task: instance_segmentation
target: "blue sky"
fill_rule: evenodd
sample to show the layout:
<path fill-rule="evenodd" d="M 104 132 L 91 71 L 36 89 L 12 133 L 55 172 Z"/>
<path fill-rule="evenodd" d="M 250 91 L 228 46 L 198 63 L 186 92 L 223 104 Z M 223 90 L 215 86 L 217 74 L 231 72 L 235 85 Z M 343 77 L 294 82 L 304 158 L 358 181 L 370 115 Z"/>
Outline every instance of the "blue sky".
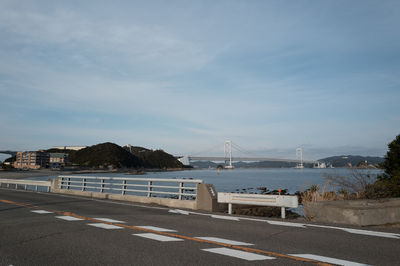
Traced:
<path fill-rule="evenodd" d="M 89 145 L 110 141 L 121 145 L 130 144 L 156 149 L 160 148 L 174 154 L 193 154 L 220 145 L 213 153 L 222 153 L 224 140 L 230 139 L 253 154 L 274 157 L 295 157 L 295 147 L 303 147 L 304 158 L 315 159 L 339 154 L 384 155 L 388 144 L 400 131 L 400 1 L 394 1 L 118 1 L 49 1 L 6 1 L 0 3 L 0 149 L 26 150 L 48 148 L 54 145 Z"/>

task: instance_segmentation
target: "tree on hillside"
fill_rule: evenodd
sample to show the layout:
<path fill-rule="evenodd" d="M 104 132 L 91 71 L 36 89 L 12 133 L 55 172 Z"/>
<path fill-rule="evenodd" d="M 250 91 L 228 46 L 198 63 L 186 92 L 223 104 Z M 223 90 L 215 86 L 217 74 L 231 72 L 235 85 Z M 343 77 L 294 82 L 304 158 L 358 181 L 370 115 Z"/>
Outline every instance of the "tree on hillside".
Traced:
<path fill-rule="evenodd" d="M 382 164 L 384 171 L 384 173 L 378 177 L 378 180 L 374 184 L 370 186 L 367 192 L 371 197 L 400 197 L 400 135 L 398 135 L 392 142 L 388 144 L 388 151 L 385 157 L 385 160 Z"/>
<path fill-rule="evenodd" d="M 385 169 L 385 174 L 381 176 L 382 181 L 383 180 L 388 180 L 393 179 L 400 178 L 400 135 L 398 135 L 388 146 L 389 149 L 386 156 L 385 155 L 385 160 L 383 164 L 383 168 Z"/>

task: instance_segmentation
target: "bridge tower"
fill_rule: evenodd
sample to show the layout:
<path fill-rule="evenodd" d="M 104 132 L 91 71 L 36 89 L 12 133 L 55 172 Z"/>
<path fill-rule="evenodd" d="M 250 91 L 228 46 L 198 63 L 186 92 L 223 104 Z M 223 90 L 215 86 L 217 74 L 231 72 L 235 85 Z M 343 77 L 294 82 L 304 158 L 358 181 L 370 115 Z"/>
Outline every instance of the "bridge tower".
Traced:
<path fill-rule="evenodd" d="M 232 141 L 228 140 L 224 142 L 224 152 L 225 164 L 225 168 L 229 169 L 233 169 L 232 162 Z"/>
<path fill-rule="evenodd" d="M 304 168 L 302 154 L 302 148 L 297 148 L 296 151 L 296 159 L 298 162 L 296 168 L 301 169 L 303 169 Z"/>

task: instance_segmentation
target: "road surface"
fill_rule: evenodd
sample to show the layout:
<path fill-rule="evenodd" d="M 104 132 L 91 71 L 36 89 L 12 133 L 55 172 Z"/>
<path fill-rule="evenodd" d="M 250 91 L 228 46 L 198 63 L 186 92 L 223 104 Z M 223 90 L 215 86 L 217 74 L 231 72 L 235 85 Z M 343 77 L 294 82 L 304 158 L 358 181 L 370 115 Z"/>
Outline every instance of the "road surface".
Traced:
<path fill-rule="evenodd" d="M 0 189 L 0 265 L 187 265 L 362 265 L 400 265 L 400 229 L 372 229 L 308 223 L 297 223 L 274 219 L 225 215 L 205 212 L 196 212 L 153 206 L 76 197 L 46 193 L 40 193 Z"/>

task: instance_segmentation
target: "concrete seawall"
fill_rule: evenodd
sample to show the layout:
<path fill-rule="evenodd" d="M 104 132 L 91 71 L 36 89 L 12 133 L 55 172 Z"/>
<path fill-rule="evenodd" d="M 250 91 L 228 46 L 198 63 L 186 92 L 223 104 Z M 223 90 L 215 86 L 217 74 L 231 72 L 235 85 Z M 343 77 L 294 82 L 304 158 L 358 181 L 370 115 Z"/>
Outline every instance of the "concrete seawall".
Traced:
<path fill-rule="evenodd" d="M 337 201 L 313 202 L 305 203 L 304 208 L 307 218 L 313 221 L 319 222 L 336 223 L 357 225 L 361 226 L 380 225 L 400 223 L 400 198 L 388 198 L 390 199 L 368 200 L 349 200 Z"/>

